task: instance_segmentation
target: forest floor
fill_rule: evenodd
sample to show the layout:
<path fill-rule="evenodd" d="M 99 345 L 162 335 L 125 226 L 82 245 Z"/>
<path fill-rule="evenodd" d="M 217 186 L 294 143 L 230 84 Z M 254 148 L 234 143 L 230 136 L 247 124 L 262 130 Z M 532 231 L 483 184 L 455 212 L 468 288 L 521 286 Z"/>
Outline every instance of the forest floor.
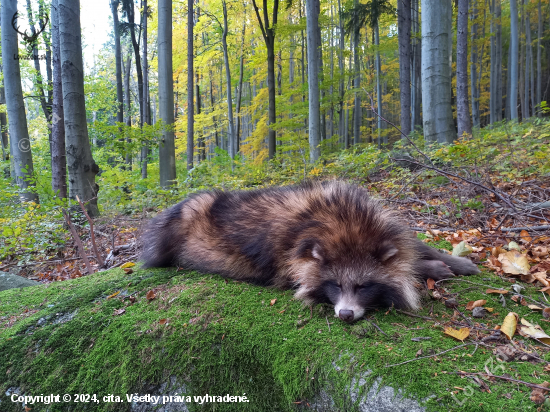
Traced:
<path fill-rule="evenodd" d="M 170 387 L 198 394 L 248 394 L 249 404 L 225 404 L 221 410 L 284 410 L 313 409 L 322 393 L 330 395 L 335 410 L 349 410 L 376 379 L 421 402 L 427 410 L 510 411 L 547 409 L 550 375 L 550 317 L 550 178 L 547 158 L 539 154 L 550 142 L 549 126 L 533 129 L 500 140 L 458 144 L 436 162 L 424 162 L 424 167 L 395 168 L 399 152 L 382 168 L 333 159 L 309 172 L 312 178 L 341 178 L 362 184 L 391 207 L 399 209 L 425 243 L 471 258 L 482 270 L 482 274 L 428 283 L 420 312 L 413 313 L 391 310 L 377 310 L 350 326 L 333 317 L 333 309 L 322 304 L 311 311 L 293 299 L 291 291 L 279 291 L 179 270 L 142 270 L 139 264 L 139 231 L 158 210 L 154 208 L 136 208 L 132 214 L 108 213 L 94 221 L 95 250 L 84 218 L 75 226 L 89 257 L 93 275 L 88 275 L 75 243 L 68 233 L 63 249 L 24 262 L 11 255 L 0 264 L 0 270 L 9 270 L 45 285 L 0 293 L 0 376 L 7 376 L 0 382 L 2 409 L 13 406 L 5 395 L 10 388 L 31 393 L 95 393 L 99 394 L 160 393 Z M 483 162 L 467 162 L 474 151 L 490 154 Z M 131 410 L 104 405 L 87 404 L 89 410 Z M 293 179 L 267 179 L 265 184 L 292 183 Z M 422 153 L 412 158 L 408 165 L 423 162 Z M 355 392 L 349 389 L 358 382 L 363 383 Z M 49 410 L 64 410 L 58 405 Z"/>

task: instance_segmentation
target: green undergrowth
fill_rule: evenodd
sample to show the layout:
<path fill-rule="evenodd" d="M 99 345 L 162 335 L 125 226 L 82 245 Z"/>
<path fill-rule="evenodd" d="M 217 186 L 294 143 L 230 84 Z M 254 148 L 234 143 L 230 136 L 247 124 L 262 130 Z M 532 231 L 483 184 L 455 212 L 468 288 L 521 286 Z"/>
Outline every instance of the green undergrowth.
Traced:
<path fill-rule="evenodd" d="M 472 380 L 455 375 L 456 371 L 483 372 L 486 365 L 496 374 L 508 373 L 514 378 L 541 383 L 542 366 L 528 363 L 500 363 L 488 348 L 468 346 L 431 358 L 391 367 L 386 366 L 414 359 L 420 349 L 423 356 L 455 347 L 462 343 L 444 334 L 442 324 L 452 316 L 452 310 L 426 296 L 419 315 L 433 317 L 436 323 L 391 310 L 371 312 L 368 318 L 349 326 L 334 317 L 331 306 L 315 306 L 310 320 L 310 309 L 292 298 L 292 292 L 259 287 L 218 277 L 168 269 L 137 269 L 131 275 L 118 268 L 86 277 L 47 285 L 0 292 L 0 411 L 22 411 L 21 404 L 12 403 L 6 393 L 12 387 L 27 395 L 54 394 L 97 394 L 99 402 L 73 404 L 29 405 L 32 411 L 130 411 L 126 393 L 161 395 L 161 383 L 172 382 L 172 391 L 184 390 L 187 395 L 246 395 L 249 403 L 187 403 L 189 410 L 246 411 L 279 411 L 310 410 L 321 392 L 328 393 L 334 401 L 334 411 L 353 411 L 356 406 L 350 397 L 350 385 L 364 376 L 366 384 L 355 389 L 363 391 L 380 376 L 383 384 L 402 389 L 405 395 L 422 401 L 428 410 L 502 411 L 537 410 L 529 399 L 530 389 L 501 381 L 488 383 L 492 393 L 481 392 Z M 458 293 L 459 308 L 471 300 L 486 299 L 495 310 L 483 323 L 494 328 L 510 310 L 545 328 L 540 316 L 506 298 L 507 307 L 503 308 L 497 298 L 485 294 L 485 288 L 458 281 L 445 282 L 446 290 Z M 493 275 L 483 274 L 466 279 L 472 282 L 510 289 L 510 284 Z M 104 403 L 102 398 L 109 394 L 120 396 L 123 403 Z M 531 286 L 525 295 L 536 293 Z M 385 333 L 379 333 L 372 321 Z M 419 337 L 431 339 L 411 341 Z"/>

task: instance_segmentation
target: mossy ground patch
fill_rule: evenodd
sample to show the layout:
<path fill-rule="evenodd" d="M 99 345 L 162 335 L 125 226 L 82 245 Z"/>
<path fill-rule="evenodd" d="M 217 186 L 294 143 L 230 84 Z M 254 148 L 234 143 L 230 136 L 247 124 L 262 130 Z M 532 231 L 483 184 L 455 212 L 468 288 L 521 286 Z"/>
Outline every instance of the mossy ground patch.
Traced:
<path fill-rule="evenodd" d="M 187 405 L 194 410 L 252 411 L 301 410 L 323 389 L 335 400 L 335 410 L 354 410 L 349 388 L 353 379 L 370 370 L 365 388 L 377 377 L 382 377 L 383 384 L 402 389 L 407 396 L 423 399 L 428 410 L 507 411 L 536 410 L 536 405 L 529 400 L 530 388 L 501 381 L 487 382 L 491 392 L 482 392 L 472 379 L 459 377 L 457 371 L 484 372 L 485 367 L 493 368 L 495 374 L 507 373 L 514 378 L 540 383 L 546 378 L 542 365 L 525 362 L 502 363 L 489 349 L 472 345 L 439 356 L 392 367 L 385 366 L 414 359 L 420 349 L 423 355 L 452 348 L 460 343 L 443 333 L 443 325 L 454 313 L 440 302 L 426 297 L 419 315 L 433 317 L 439 324 L 392 311 L 379 310 L 353 325 L 345 324 L 333 316 L 332 306 L 316 306 L 310 319 L 310 309 L 292 298 L 293 292 L 268 289 L 215 276 L 165 269 L 136 269 L 130 276 L 118 268 L 79 279 L 0 293 L 0 410 L 21 411 L 21 405 L 12 403 L 5 391 L 15 387 L 29 395 L 77 393 L 125 395 L 146 390 L 176 376 L 189 395 L 247 395 L 250 403 Z M 545 328 L 541 315 L 506 298 L 507 308 L 502 308 L 498 296 L 487 295 L 484 288 L 453 280 L 443 285 L 448 291 L 457 292 L 459 304 L 464 306 L 469 300 L 487 299 L 495 309 L 483 322 L 487 328 L 494 328 L 510 310 Z M 101 403 L 73 404 L 71 410 L 128 411 L 130 404 Z M 466 279 L 473 282 L 508 288 L 510 284 L 493 275 L 483 273 Z M 70 410 L 66 403 L 48 406 L 34 405 L 31 410 Z M 537 345 L 540 356 L 549 359 L 537 342 L 516 338 L 530 348 Z M 150 302 L 145 295 L 152 289 L 156 297 Z M 526 294 L 536 295 L 535 288 L 529 286 Z M 113 315 L 119 309 L 126 309 L 121 315 Z M 129 295 L 136 298 L 132 305 Z M 385 333 L 380 333 L 372 322 Z"/>

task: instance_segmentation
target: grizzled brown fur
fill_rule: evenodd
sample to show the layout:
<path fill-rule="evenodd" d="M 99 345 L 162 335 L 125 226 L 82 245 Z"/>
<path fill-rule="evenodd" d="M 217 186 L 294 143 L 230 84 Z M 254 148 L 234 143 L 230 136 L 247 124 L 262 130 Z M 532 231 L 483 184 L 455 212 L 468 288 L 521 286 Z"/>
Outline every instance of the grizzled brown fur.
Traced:
<path fill-rule="evenodd" d="M 387 306 L 416 309 L 419 305 L 418 279 L 425 278 L 441 279 L 458 274 L 477 273 L 477 267 L 467 259 L 442 254 L 420 242 L 402 219 L 394 212 L 384 209 L 378 201 L 371 199 L 365 189 L 336 181 L 246 191 L 214 191 L 195 194 L 160 214 L 151 221 L 143 236 L 143 259 L 147 267 L 178 266 L 263 285 L 296 289 L 296 297 L 308 303 L 325 302 L 335 304 L 336 315 L 346 321 L 358 319 L 368 309 Z"/>

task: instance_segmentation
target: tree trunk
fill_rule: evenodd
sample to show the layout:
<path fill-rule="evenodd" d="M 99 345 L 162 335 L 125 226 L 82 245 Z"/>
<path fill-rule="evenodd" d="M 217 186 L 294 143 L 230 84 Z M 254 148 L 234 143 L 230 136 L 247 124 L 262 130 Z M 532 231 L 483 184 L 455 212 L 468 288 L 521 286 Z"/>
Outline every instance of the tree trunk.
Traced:
<path fill-rule="evenodd" d="M 10 149 L 16 182 L 20 189 L 20 197 L 22 201 L 29 201 L 38 202 L 38 197 L 31 188 L 35 184 L 31 181 L 33 174 L 33 163 L 21 83 L 19 59 L 15 58 L 19 54 L 17 32 L 10 29 L 12 16 L 17 12 L 17 2 L 10 0 L 2 0 L 1 11 L 2 42 L 3 68 L 5 92 L 9 123 Z"/>
<path fill-rule="evenodd" d="M 524 118 L 525 119 L 529 118 L 531 114 L 529 106 L 530 102 L 530 97 L 529 93 L 530 89 L 530 83 L 531 59 L 531 36 L 530 21 L 529 12 L 524 5 L 525 25 L 525 51 L 524 58 L 525 56 L 524 85 L 524 103 L 525 107 Z"/>
<path fill-rule="evenodd" d="M 173 128 L 174 120 L 174 108 L 172 58 L 172 0 L 159 0 L 158 5 L 158 77 L 159 99 L 159 116 L 165 127 L 159 147 L 159 164 L 160 186 L 165 187 L 173 185 L 176 178 L 175 149 L 175 141 Z M 191 95 L 191 104 L 187 107 L 190 114 L 190 124 L 191 134 L 187 136 L 192 145 L 193 117 L 193 45 L 192 29 L 193 25 L 193 0 L 189 0 L 190 6 L 188 13 L 191 33 L 188 32 L 188 48 L 190 42 L 191 46 L 187 54 L 191 56 L 191 64 L 188 68 L 188 76 L 192 76 L 188 84 L 188 91 Z M 188 160 L 188 168 L 192 168 L 193 156 L 191 150 L 191 156 Z"/>
<path fill-rule="evenodd" d="M 273 4 L 272 23 L 269 22 L 268 9 L 268 0 L 263 0 L 263 9 L 264 19 L 260 18 L 260 13 L 255 0 L 253 0 L 253 5 L 260 27 L 267 51 L 267 61 L 268 65 L 267 74 L 268 98 L 268 120 L 269 124 L 268 139 L 268 158 L 271 159 L 275 156 L 276 146 L 276 131 L 270 126 L 276 123 L 276 114 L 275 65 L 275 53 L 274 49 L 275 41 L 275 28 L 277 24 L 279 0 L 273 0 Z"/>
<path fill-rule="evenodd" d="M 310 163 L 316 162 L 320 156 L 320 105 L 319 82 L 319 60 L 318 56 L 319 50 L 317 30 L 318 30 L 318 15 L 317 2 L 320 0 L 306 0 L 307 37 L 308 85 L 309 122 L 308 126 L 310 153 Z"/>
<path fill-rule="evenodd" d="M 52 167 L 52 188 L 59 198 L 67 198 L 66 164 L 65 135 L 63 105 L 62 80 L 62 74 L 60 54 L 59 19 L 58 11 L 59 9 L 58 0 L 52 0 L 51 7 L 51 45 L 53 57 L 53 95 L 52 118 L 52 129 L 51 133 L 52 139 L 51 147 Z"/>
<path fill-rule="evenodd" d="M 344 106 L 344 98 L 345 64 L 344 52 L 345 44 L 345 34 L 342 19 L 342 15 L 341 0 L 338 0 L 339 30 L 339 51 L 338 55 L 339 73 L 340 76 L 339 81 L 339 106 L 338 110 L 339 122 L 339 133 L 345 148 L 348 148 L 348 143 L 347 136 L 345 135 Z"/>
<path fill-rule="evenodd" d="M 379 30 L 378 21 L 376 21 L 374 27 L 374 32 L 376 52 L 375 62 L 376 70 L 377 99 L 377 111 L 378 113 L 377 118 L 378 140 L 378 148 L 381 149 L 381 132 L 383 127 L 382 120 L 383 113 L 382 94 L 381 84 L 380 80 L 381 74 L 381 65 L 379 47 Z"/>
<path fill-rule="evenodd" d="M 238 86 L 237 98 L 236 105 L 236 152 L 239 152 L 240 148 L 240 137 L 241 119 L 240 115 L 241 109 L 241 104 L 243 84 L 244 66 L 244 47 L 245 39 L 246 25 L 243 25 L 242 33 L 241 50 L 240 62 L 239 66 L 240 70 Z M 290 61 L 293 62 L 293 59 Z"/>
<path fill-rule="evenodd" d="M 49 121 L 51 118 L 51 94 L 46 95 L 46 91 L 43 84 L 40 64 L 40 60 L 38 58 L 34 58 L 33 61 L 36 72 L 36 87 L 37 91 L 45 118 Z M 31 2 L 30 0 L 26 0 L 29 23 L 32 34 L 36 36 L 36 30 L 34 24 L 34 19 L 33 19 Z M 37 39 L 32 47 L 32 52 L 34 56 L 38 56 Z"/>
<path fill-rule="evenodd" d="M 114 29 L 115 47 L 116 80 L 117 92 L 117 103 L 118 107 L 117 114 L 117 122 L 122 123 L 124 122 L 123 111 L 123 99 L 122 76 L 122 56 L 121 47 L 119 26 L 118 11 L 119 0 L 111 0 L 111 9 L 113 16 Z"/>
<path fill-rule="evenodd" d="M 143 62 L 143 110 L 141 115 L 143 120 L 142 124 L 151 124 L 150 115 L 149 86 L 148 75 L 148 62 L 147 39 L 147 23 L 148 11 L 147 0 L 142 0 L 143 13 Z M 141 174 L 143 179 L 147 179 L 148 153 L 148 142 L 146 139 L 143 143 L 141 150 L 141 168 L 142 166 Z"/>
<path fill-rule="evenodd" d="M 536 105 L 540 105 L 542 98 L 542 79 L 541 58 L 541 54 L 542 46 L 541 41 L 543 29 L 542 19 L 541 0 L 539 0 L 538 5 L 538 19 L 537 42 L 537 71 L 536 94 Z M 547 51 L 548 55 L 550 53 Z"/>
<path fill-rule="evenodd" d="M 228 152 L 231 159 L 233 160 L 236 154 L 235 128 L 234 123 L 232 100 L 232 95 L 231 76 L 229 62 L 227 43 L 228 24 L 227 21 L 227 9 L 225 0 L 222 0 L 222 4 L 224 19 L 224 23 L 222 37 L 222 43 L 226 76 L 227 88 L 228 128 Z M 234 163 L 231 161 L 232 169 L 234 169 Z"/>
<path fill-rule="evenodd" d="M 477 0 L 473 0 L 472 5 L 472 11 L 471 18 L 473 22 L 471 26 L 471 58 L 470 81 L 470 87 L 473 127 L 480 127 L 479 106 L 477 83 L 477 52 L 478 48 L 477 43 L 477 31 L 478 29 L 476 21 L 478 13 L 477 4 Z"/>
<path fill-rule="evenodd" d="M 69 176 L 69 191 L 70 197 L 75 200 L 77 196 L 84 202 L 88 202 L 86 207 L 90 216 L 97 216 L 99 212 L 97 205 L 97 195 L 99 187 L 95 182 L 95 176 L 99 172 L 99 168 L 93 159 L 89 142 L 86 115 L 84 88 L 84 77 L 82 55 L 80 16 L 80 0 L 59 0 L 59 35 L 62 76 L 63 104 L 67 161 Z"/>
<path fill-rule="evenodd" d="M 354 70 L 354 86 L 355 92 L 354 99 L 353 137 L 354 136 L 353 142 L 355 146 L 360 143 L 360 134 L 361 112 L 361 105 L 360 94 L 359 90 L 361 85 L 360 84 L 361 79 L 360 76 L 359 43 L 359 37 L 360 35 L 359 28 L 356 28 L 354 32 L 353 39 Z M 358 4 L 358 0 L 355 0 L 355 7 Z"/>
<path fill-rule="evenodd" d="M 457 113 L 458 135 L 459 138 L 465 134 L 471 136 L 472 130 L 469 111 L 468 92 L 468 15 L 468 0 L 458 0 L 457 38 L 457 62 L 456 66 L 457 96 Z"/>
<path fill-rule="evenodd" d="M 131 54 L 129 51 L 125 68 L 124 84 L 125 96 L 125 108 L 126 116 L 125 123 L 127 127 L 127 133 L 126 140 L 129 145 L 131 143 L 131 139 L 129 136 L 130 129 L 132 121 L 131 120 L 131 106 L 130 83 L 130 79 L 132 67 L 131 64 Z M 129 148 L 126 152 L 126 157 L 125 161 L 131 171 L 132 159 L 132 154 Z"/>
<path fill-rule="evenodd" d="M 399 58 L 400 95 L 401 113 L 400 117 L 401 121 L 401 130 L 405 135 L 409 135 L 411 131 L 411 69 L 410 65 L 411 61 L 411 0 L 397 0 L 398 26 Z"/>
<path fill-rule="evenodd" d="M 511 23 L 510 27 L 511 31 L 511 54 L 509 58 L 508 70 L 510 71 L 510 96 L 509 100 L 510 104 L 510 116 L 513 121 L 518 119 L 517 101 L 518 89 L 518 58 L 519 46 L 518 23 L 518 17 L 517 0 L 510 0 L 510 13 Z"/>
<path fill-rule="evenodd" d="M 450 0 L 443 0 L 435 2 L 428 0 L 421 0 L 422 16 L 422 92 L 424 136 L 426 142 L 452 143 L 456 136 L 453 120 L 451 104 L 451 76 L 449 64 L 449 38 L 451 34 L 452 20 L 452 9 Z"/>
<path fill-rule="evenodd" d="M 128 20 L 132 46 L 134 51 L 135 63 L 137 73 L 138 83 L 138 100 L 140 108 L 139 112 L 140 116 L 139 125 L 142 126 L 143 122 L 142 116 L 144 104 L 143 103 L 143 76 L 141 63 L 141 59 L 139 49 L 139 45 L 136 38 L 135 27 L 134 8 L 134 4 L 132 0 L 123 0 L 123 7 L 125 10 Z"/>

